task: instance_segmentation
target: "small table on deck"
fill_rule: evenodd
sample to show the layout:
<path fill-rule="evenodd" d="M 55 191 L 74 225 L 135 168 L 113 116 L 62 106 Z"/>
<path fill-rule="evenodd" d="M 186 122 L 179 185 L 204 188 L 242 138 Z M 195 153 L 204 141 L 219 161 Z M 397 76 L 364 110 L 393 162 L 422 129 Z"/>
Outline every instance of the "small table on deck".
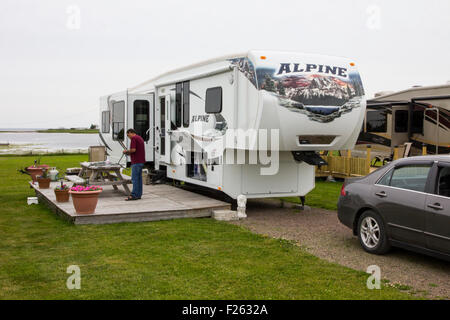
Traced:
<path fill-rule="evenodd" d="M 82 169 L 79 174 L 78 177 L 82 178 L 86 175 L 88 171 L 92 171 L 89 177 L 86 177 L 89 185 L 97 185 L 101 186 L 108 185 L 112 185 L 115 190 L 118 190 L 118 186 L 122 186 L 124 189 L 127 195 L 131 194 L 128 184 L 132 183 L 130 179 L 123 176 L 120 171 L 121 166 L 117 164 L 113 164 L 106 162 L 82 162 L 80 164 Z"/>

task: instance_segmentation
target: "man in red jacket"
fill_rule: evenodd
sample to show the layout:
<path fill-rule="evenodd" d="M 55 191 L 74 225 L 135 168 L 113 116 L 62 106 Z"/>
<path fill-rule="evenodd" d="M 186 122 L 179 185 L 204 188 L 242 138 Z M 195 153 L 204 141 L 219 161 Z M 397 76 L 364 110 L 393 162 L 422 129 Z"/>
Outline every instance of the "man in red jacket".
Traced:
<path fill-rule="evenodd" d="M 127 129 L 127 136 L 131 141 L 129 150 L 124 150 L 123 152 L 131 157 L 131 161 L 132 175 L 132 179 L 133 189 L 130 196 L 126 200 L 137 200 L 141 199 L 143 190 L 142 171 L 143 167 L 145 163 L 145 144 L 143 139 L 138 135 L 134 129 Z"/>

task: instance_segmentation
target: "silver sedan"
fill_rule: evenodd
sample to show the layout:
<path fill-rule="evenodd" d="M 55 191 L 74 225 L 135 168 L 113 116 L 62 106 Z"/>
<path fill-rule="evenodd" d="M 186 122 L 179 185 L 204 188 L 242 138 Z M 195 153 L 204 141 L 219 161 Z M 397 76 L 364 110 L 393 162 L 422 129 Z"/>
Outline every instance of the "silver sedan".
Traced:
<path fill-rule="evenodd" d="M 352 229 L 354 234 L 358 236 L 361 246 L 368 252 L 376 254 L 383 254 L 389 251 L 391 246 L 396 246 L 441 258 L 450 261 L 450 156 L 426 156 L 406 158 L 395 161 L 362 178 L 347 179 L 342 188 L 338 204 L 338 218 L 343 224 Z"/>

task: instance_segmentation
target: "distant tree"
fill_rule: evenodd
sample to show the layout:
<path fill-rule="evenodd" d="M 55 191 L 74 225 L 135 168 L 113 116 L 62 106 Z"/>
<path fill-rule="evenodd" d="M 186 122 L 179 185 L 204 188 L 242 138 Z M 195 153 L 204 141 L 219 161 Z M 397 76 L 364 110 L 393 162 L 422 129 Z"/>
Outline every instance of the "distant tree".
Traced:
<path fill-rule="evenodd" d="M 97 125 L 93 124 L 91 124 L 90 127 L 90 129 L 97 129 Z"/>

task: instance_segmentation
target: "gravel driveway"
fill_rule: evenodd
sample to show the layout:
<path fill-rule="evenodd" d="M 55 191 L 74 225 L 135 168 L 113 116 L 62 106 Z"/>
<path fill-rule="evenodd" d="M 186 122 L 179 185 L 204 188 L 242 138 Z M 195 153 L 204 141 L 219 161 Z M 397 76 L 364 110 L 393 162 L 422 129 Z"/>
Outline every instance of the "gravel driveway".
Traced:
<path fill-rule="evenodd" d="M 293 208 L 282 208 L 279 201 L 261 200 L 257 202 L 249 201 L 247 208 L 247 219 L 231 223 L 244 226 L 253 232 L 272 237 L 293 240 L 312 254 L 328 261 L 333 262 L 355 269 L 365 271 L 369 265 L 380 265 L 382 279 L 388 279 L 391 285 L 401 285 L 410 292 L 430 298 L 450 298 L 450 263 L 430 257 L 395 248 L 385 256 L 380 256 L 368 254 L 361 248 L 357 238 L 353 236 L 351 230 L 339 223 L 336 212 L 317 208 L 307 208 L 303 211 Z"/>

